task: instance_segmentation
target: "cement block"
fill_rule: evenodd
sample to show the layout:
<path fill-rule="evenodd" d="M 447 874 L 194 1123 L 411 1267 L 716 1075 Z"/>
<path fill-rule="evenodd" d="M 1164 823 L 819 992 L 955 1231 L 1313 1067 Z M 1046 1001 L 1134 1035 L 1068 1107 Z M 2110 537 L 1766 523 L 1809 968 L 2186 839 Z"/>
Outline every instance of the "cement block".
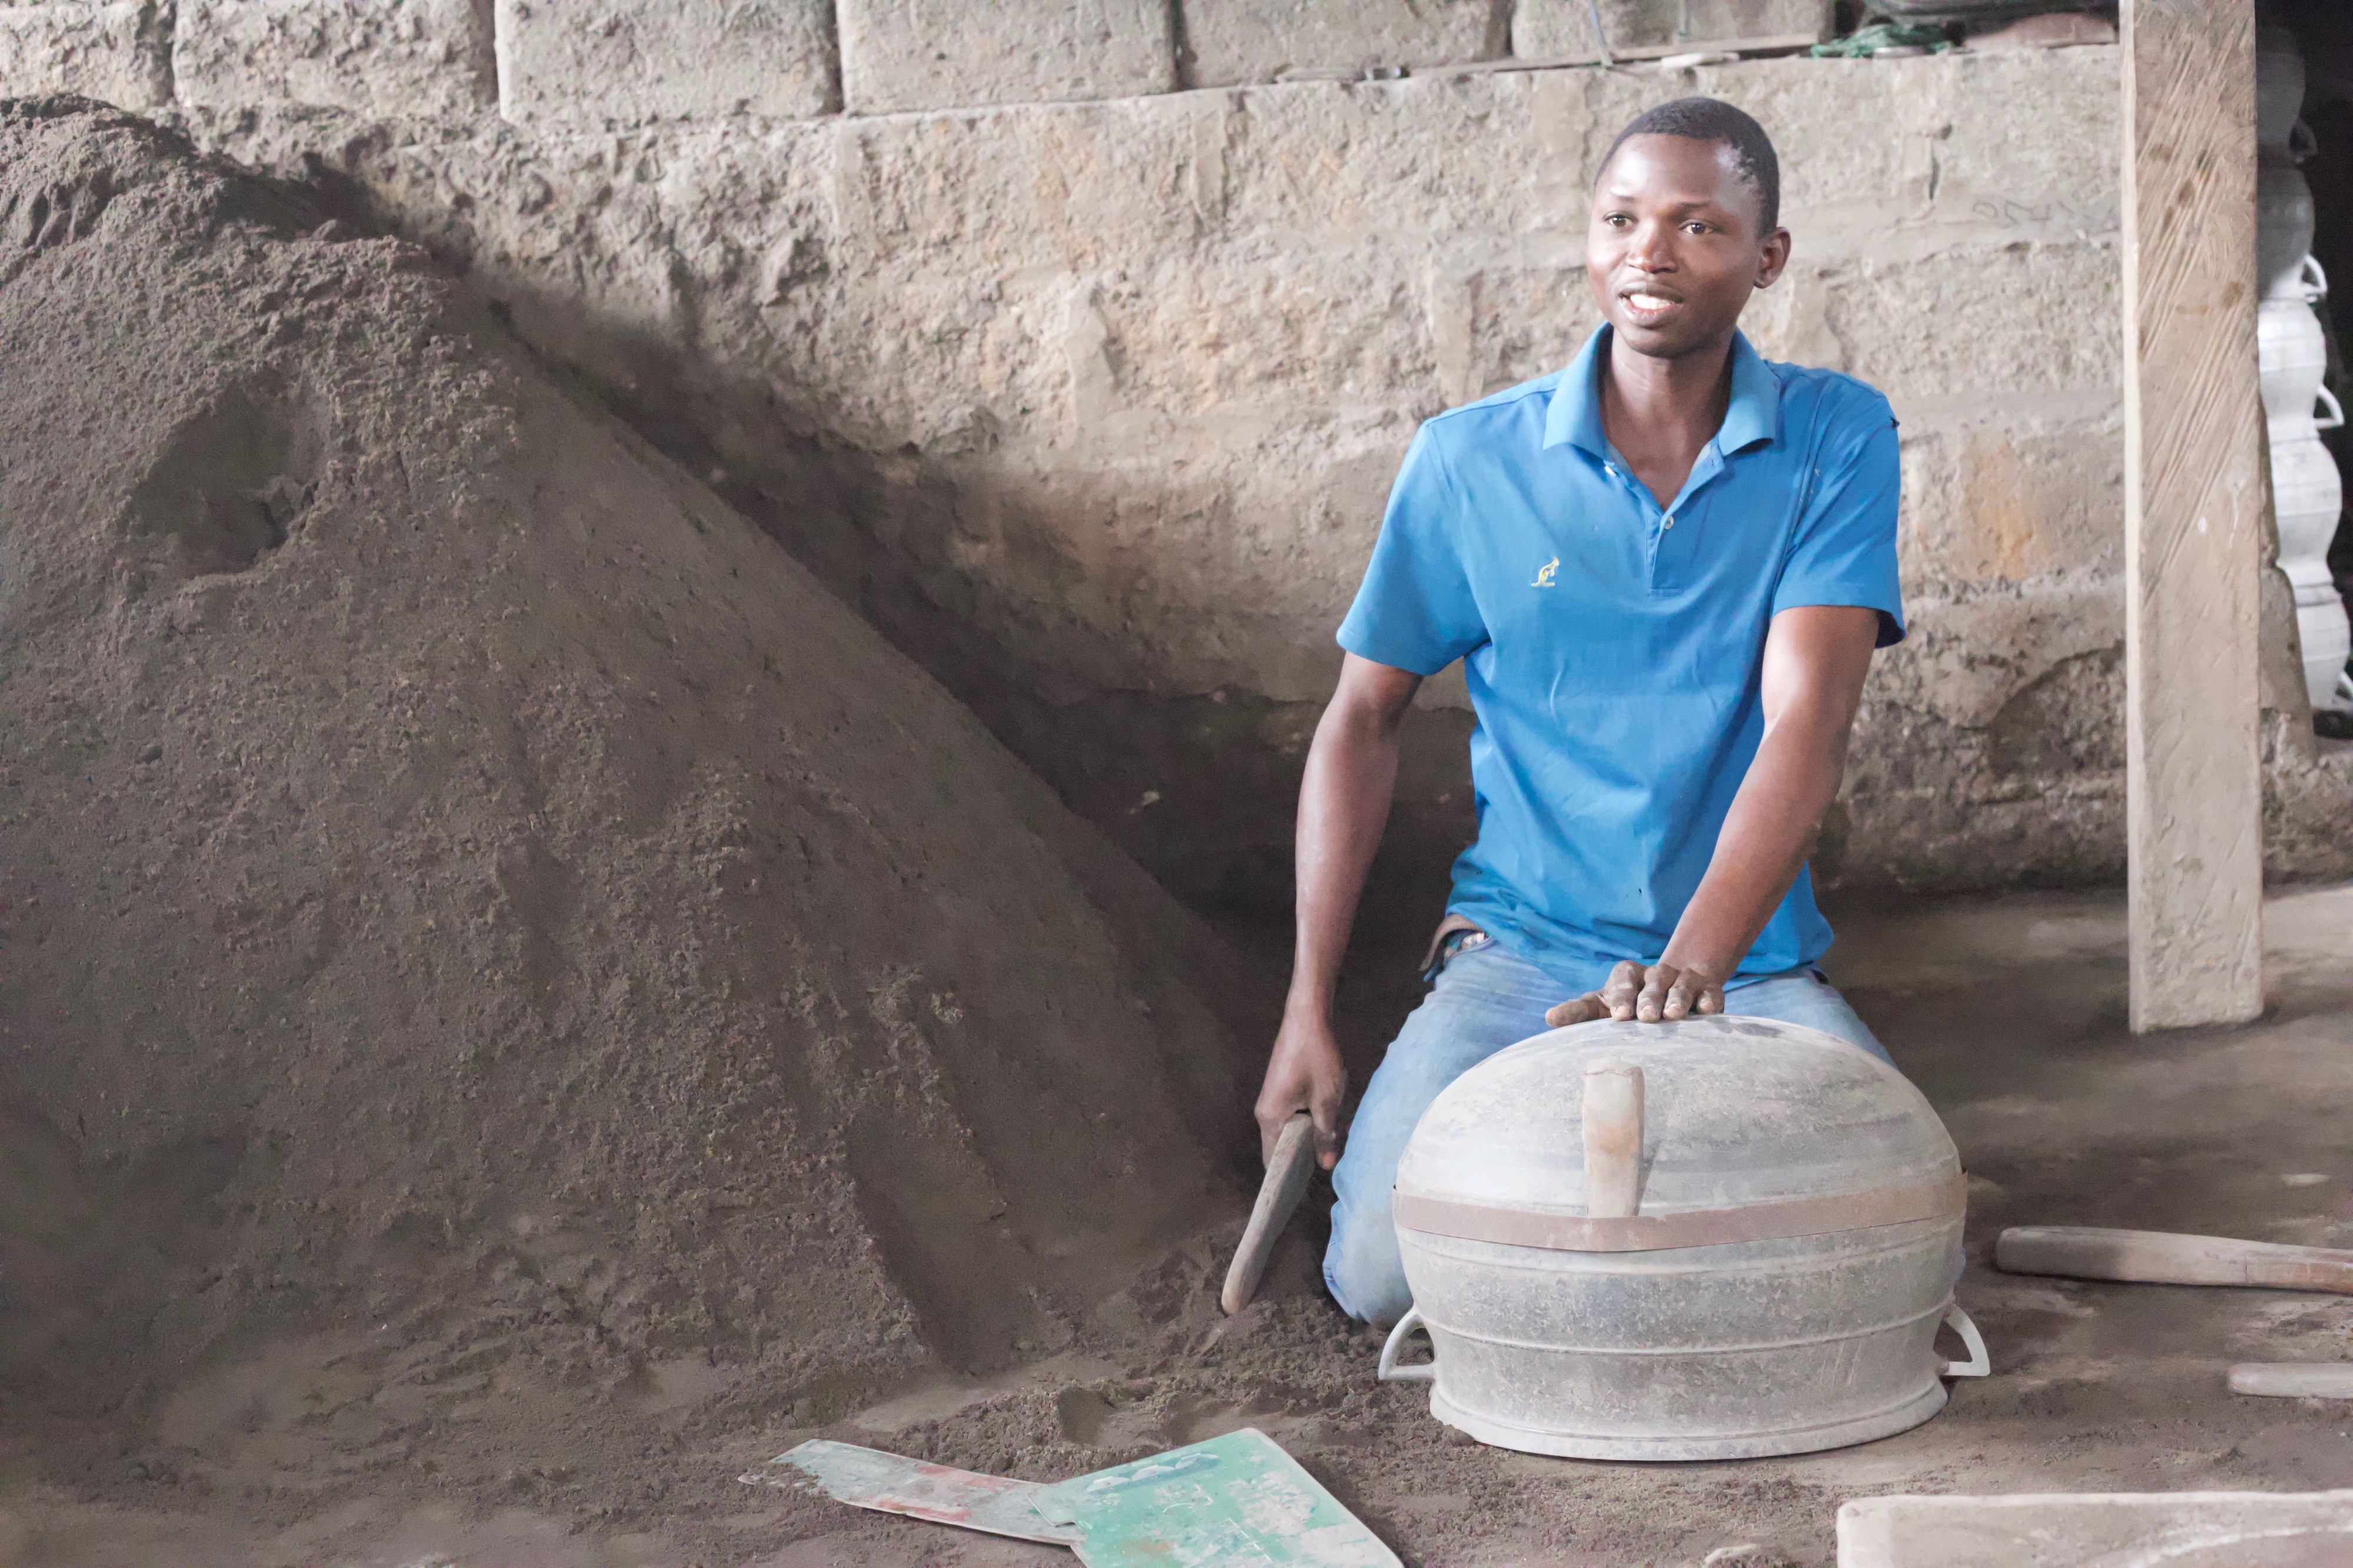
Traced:
<path fill-rule="evenodd" d="M 2123 542 L 2115 527 L 2123 501 L 2121 424 L 2112 409 L 2082 420 L 2034 419 L 2023 409 L 2002 426 L 1977 421 L 1908 422 L 1904 426 L 1906 591 L 2020 584 L 2057 573 L 2120 571 Z"/>
<path fill-rule="evenodd" d="M 2017 58 L 1947 56 L 1883 60 L 1778 60 L 1702 69 L 1672 85 L 1648 77 L 1648 92 L 1617 99 L 1639 110 L 1679 92 L 1704 92 L 1733 101 L 1757 118 L 1775 141 L 1781 164 L 1784 219 L 1798 239 L 1792 266 L 1808 266 L 1830 245 L 1842 255 L 1877 264 L 1905 259 L 1965 238 L 2002 245 L 2114 237 L 2119 229 L 2117 52 L 2081 47 L 2042 57 L 2046 69 L 2035 87 L 2010 67 Z M 1831 111 L 1831 105 L 1871 103 L 1875 134 L 1855 135 L 1856 121 Z M 1601 149 L 1631 114 L 1597 123 Z M 1630 85 L 1647 80 L 1640 71 L 1617 75 Z"/>
<path fill-rule="evenodd" d="M 1425 67 L 1476 60 L 1502 54 L 1506 41 L 1492 0 L 1180 0 L 1190 84 L 1202 87 L 1265 82 L 1289 78 L 1352 77 L 1383 67 Z"/>
<path fill-rule="evenodd" d="M 280 102 L 342 108 L 385 119 L 472 116 L 496 101 L 490 0 L 180 0 L 174 34 L 173 66 L 178 98 L 191 106 L 236 109 Z"/>
<path fill-rule="evenodd" d="M 1897 1496 L 1848 1501 L 1838 1514 L 1839 1568 L 2074 1568 L 2090 1563 L 2179 1562 L 2277 1564 L 2279 1568 L 2342 1563 L 2353 1556 L 2353 1489 L 2307 1493 L 2234 1492 L 1923 1497 Z"/>
<path fill-rule="evenodd" d="M 1820 286 L 1836 289 L 1837 303 L 1829 311 L 1848 362 L 1840 367 L 1873 382 L 1899 405 L 1967 387 L 1995 396 L 2028 392 L 2062 395 L 2116 384 L 2122 373 L 2116 251 L 2110 244 L 2060 244 L 2027 250 L 1991 247 L 1961 248 L 1892 266 L 1837 266 Z"/>
<path fill-rule="evenodd" d="M 1708 43 L 1799 35 L 1827 36 L 1831 6 L 1827 0 L 1690 0 L 1688 26 L 1684 26 L 1683 0 L 1603 0 L 1599 10 L 1611 47 L 1616 49 L 1689 41 L 1696 47 Z M 1526 60 L 1593 58 L 1599 51 L 1588 0 L 1516 0 L 1509 30 L 1512 56 Z"/>
<path fill-rule="evenodd" d="M 673 121 L 709 121 L 741 115 L 791 119 L 818 116 L 838 109 L 831 0 L 607 0 L 592 6 L 572 0 L 495 0 L 501 112 L 512 122 L 556 131 L 602 131 Z"/>
<path fill-rule="evenodd" d="M 2113 577 L 2087 574 L 2052 574 L 1994 594 L 1966 587 L 1957 594 L 1907 593 L 1905 609 L 1909 633 L 1906 641 L 1873 658 L 1873 683 L 1906 708 L 1961 730 L 1984 730 L 1997 723 L 2002 711 L 2053 668 L 2088 658 L 2104 658 L 2120 652 L 2125 630 L 2122 593 Z M 1933 757 L 1898 757 L 1868 761 L 1850 756 L 1855 776 L 1893 768 L 1935 781 L 1940 765 Z"/>
<path fill-rule="evenodd" d="M 850 113 L 868 114 L 1023 102 L 1110 99 L 1169 92 L 1177 85 L 1168 0 L 995 0 L 978 6 L 965 0 L 839 0 L 843 99 Z"/>
<path fill-rule="evenodd" d="M 155 108 L 170 100 L 168 46 L 146 18 L 147 6 L 134 3 L 84 4 L 77 3 L 0 6 L 0 96 L 28 96 L 62 92 L 78 93 L 127 109 Z"/>

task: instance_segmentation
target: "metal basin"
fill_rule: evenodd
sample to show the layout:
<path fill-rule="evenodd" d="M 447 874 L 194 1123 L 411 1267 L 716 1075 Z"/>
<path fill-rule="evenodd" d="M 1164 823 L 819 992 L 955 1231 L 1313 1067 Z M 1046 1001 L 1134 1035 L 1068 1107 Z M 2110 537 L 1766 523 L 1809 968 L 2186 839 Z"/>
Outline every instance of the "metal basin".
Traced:
<path fill-rule="evenodd" d="M 1422 1118 L 1401 1161 L 1393 1207 L 1414 1309 L 1383 1351 L 1383 1377 L 1432 1381 L 1432 1415 L 1484 1442 L 1533 1452 L 1588 1458 L 1683 1460 L 1788 1454 L 1865 1441 L 1919 1425 L 1946 1404 L 1944 1376 L 1983 1373 L 1983 1345 L 1951 1298 L 1960 1262 L 1964 1180 L 1951 1140 L 1916 1088 L 1868 1053 L 1818 1030 L 1734 1016 L 1664 1025 L 1593 1023 L 1539 1036 L 1493 1057 L 1447 1088 Z M 1596 1156 L 1588 1184 L 1588 1071 L 1635 1071 L 1635 1123 L 1622 1183 Z M 1934 1342 L 1949 1321 L 1974 1352 L 1965 1366 L 1944 1361 Z M 1434 1361 L 1401 1366 L 1397 1355 L 1417 1326 L 1429 1330 Z"/>

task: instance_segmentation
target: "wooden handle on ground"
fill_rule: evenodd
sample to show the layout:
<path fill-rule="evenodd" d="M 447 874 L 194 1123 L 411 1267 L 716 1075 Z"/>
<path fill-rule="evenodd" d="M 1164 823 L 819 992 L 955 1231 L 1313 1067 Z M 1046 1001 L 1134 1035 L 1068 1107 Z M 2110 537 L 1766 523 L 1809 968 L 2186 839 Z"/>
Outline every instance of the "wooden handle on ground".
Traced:
<path fill-rule="evenodd" d="M 2008 1272 L 2135 1282 L 2253 1287 L 2353 1294 L 2353 1251 L 2285 1245 L 2224 1237 L 2096 1227 L 2033 1226 L 2005 1229 L 1997 1238 L 1997 1266 Z"/>
<path fill-rule="evenodd" d="M 1582 1117 L 1587 1215 L 1596 1218 L 1630 1217 L 1639 1213 L 1644 1113 L 1642 1072 L 1637 1065 L 1612 1058 L 1588 1061 L 1584 1068 Z"/>
<path fill-rule="evenodd" d="M 2234 1392 L 2245 1394 L 2275 1396 L 2305 1396 L 2353 1399 L 2353 1363 L 2240 1363 L 2230 1368 L 2229 1385 Z"/>
<path fill-rule="evenodd" d="M 1303 1111 L 1294 1114 L 1279 1133 L 1249 1220 L 1227 1275 L 1221 1295 L 1221 1307 L 1228 1316 L 1240 1312 L 1251 1300 L 1274 1246 L 1304 1193 L 1315 1165 L 1312 1118 Z"/>

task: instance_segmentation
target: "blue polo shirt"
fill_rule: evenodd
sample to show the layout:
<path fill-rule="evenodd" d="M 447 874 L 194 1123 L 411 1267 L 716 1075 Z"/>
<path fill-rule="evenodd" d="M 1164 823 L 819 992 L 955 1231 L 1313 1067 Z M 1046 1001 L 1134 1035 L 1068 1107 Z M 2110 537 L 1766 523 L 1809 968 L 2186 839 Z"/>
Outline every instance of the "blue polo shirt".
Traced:
<path fill-rule="evenodd" d="M 1400 468 L 1364 583 L 1337 636 L 1345 649 L 1427 677 L 1461 658 L 1476 721 L 1469 750 L 1480 826 L 1475 842 L 1455 863 L 1451 908 L 1554 974 L 1569 995 L 1597 987 L 1621 959 L 1656 962 L 1702 878 L 1763 732 L 1760 662 L 1771 617 L 1795 605 L 1864 605 L 1881 613 L 1880 647 L 1903 637 L 1896 551 L 1899 465 L 1896 425 L 1883 395 L 1842 374 L 1768 363 L 1736 336 L 1727 412 L 1672 504 L 1662 509 L 1605 437 L 1599 392 L 1612 329 L 1603 325 L 1567 368 L 1428 420 Z M 1742 963 L 1736 984 L 1818 961 L 1832 939 L 1803 871 Z"/>

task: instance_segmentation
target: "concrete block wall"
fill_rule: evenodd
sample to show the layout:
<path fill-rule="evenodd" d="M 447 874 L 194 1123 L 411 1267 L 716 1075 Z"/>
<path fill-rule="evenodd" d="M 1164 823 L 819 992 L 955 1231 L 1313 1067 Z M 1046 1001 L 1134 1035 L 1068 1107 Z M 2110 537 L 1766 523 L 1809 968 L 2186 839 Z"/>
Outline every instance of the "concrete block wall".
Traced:
<path fill-rule="evenodd" d="M 1190 0 L 1183 7 L 1188 81 L 1198 87 L 1217 87 L 1320 76 L 1350 77 L 1386 68 L 1422 68 L 1501 58 L 1507 47 L 1507 9 L 1490 0 Z"/>
<path fill-rule="evenodd" d="M 63 0 L 59 3 L 0 5 L 0 89 L 12 95 L 69 92 L 100 99 L 131 110 L 164 106 L 172 100 L 169 32 L 157 16 L 154 5 L 133 0 Z"/>
<path fill-rule="evenodd" d="M 839 107 L 832 0 L 599 0 L 593 7 L 575 0 L 496 0 L 497 97 L 502 114 L 516 124 L 553 132 L 590 132 L 744 116 L 793 119 L 828 114 Z"/>
<path fill-rule="evenodd" d="M 511 122 L 547 131 L 598 132 L 670 122 L 886 114 L 1035 102 L 1111 100 L 1203 87 L 1383 76 L 1479 62 L 1543 61 L 1595 49 L 1587 0 L 0 0 L 0 91 L 79 91 L 130 108 L 177 104 L 214 110 L 301 104 L 401 119 L 461 117 L 493 102 Z M 1820 27 L 1827 0 L 1601 0 L 1602 24 L 1617 46 L 1787 37 Z"/>
<path fill-rule="evenodd" d="M 945 107 L 1120 98 L 1171 91 L 1177 86 L 1171 17 L 1166 0 L 1001 0 L 976 5 L 966 0 L 839 0 L 844 104 L 852 114 L 885 114 Z"/>
<path fill-rule="evenodd" d="M 1598 8 L 1606 39 L 1597 37 L 1594 24 L 1596 8 L 1586 0 L 1514 0 L 1509 29 L 1511 55 L 1526 60 L 1590 59 L 1607 47 L 1612 50 L 1691 44 L 1725 39 L 1826 36 L 1831 6 L 1824 0 L 1615 0 Z"/>
<path fill-rule="evenodd" d="M 244 104 L 185 96 L 157 110 L 209 146 L 295 177 L 327 169 L 388 223 L 470 268 L 513 326 L 770 531 L 967 701 L 1071 803 L 1196 902 L 1281 906 L 1297 767 L 1338 659 L 1329 637 L 1362 569 L 1393 469 L 1419 418 L 1560 364 L 1596 322 L 1581 266 L 1586 185 L 1616 128 L 1662 98 L 1707 91 L 1749 107 L 1780 141 L 1795 262 L 1746 322 L 1767 354 L 1852 372 L 1887 391 L 1905 426 L 1903 553 L 1913 637 L 1877 662 L 1822 869 L 1852 882 L 1943 886 L 2095 879 L 2121 871 L 2121 415 L 2117 329 L 2116 51 L 1857 61 L 1760 60 L 1690 70 L 1426 67 L 1398 79 L 1315 79 L 1377 61 L 1498 47 L 1494 8 L 1261 0 L 1219 17 L 1200 0 L 1166 13 L 1126 0 L 1005 0 L 981 26 L 938 0 L 497 1 L 495 108 L 436 77 L 396 109 L 383 84 L 423 77 L 357 68 L 339 106 L 264 50 Z M 1460 675 L 1431 681 L 1412 723 L 1395 824 L 1410 920 L 1427 914 L 1470 823 Z M 2283 741 L 2278 868 L 2353 874 L 2341 780 Z M 440 58 L 425 40 L 463 36 L 461 9 L 423 5 L 394 60 Z M 1759 28 L 1790 25 L 1768 0 L 1698 0 Z M 1160 90 L 1209 70 L 1283 83 Z M 291 12 L 297 0 L 209 0 Z"/>
<path fill-rule="evenodd" d="M 345 108 L 371 115 L 469 116 L 498 101 L 490 0 L 343 0 L 325 5 L 311 0 L 179 0 L 172 37 L 173 76 L 177 100 L 191 106 L 237 109 L 260 101 Z"/>

